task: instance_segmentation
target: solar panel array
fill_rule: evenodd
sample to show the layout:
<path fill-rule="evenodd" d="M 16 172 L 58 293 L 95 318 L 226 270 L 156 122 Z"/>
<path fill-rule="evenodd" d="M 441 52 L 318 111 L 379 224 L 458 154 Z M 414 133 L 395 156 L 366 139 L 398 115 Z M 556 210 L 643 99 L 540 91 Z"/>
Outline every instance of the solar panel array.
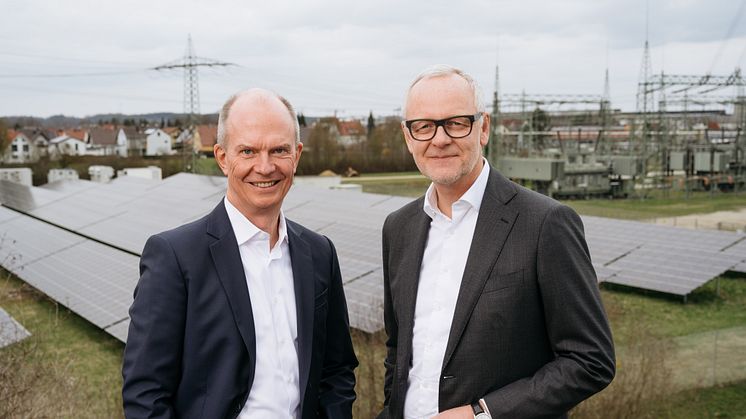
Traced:
<path fill-rule="evenodd" d="M 744 263 L 746 259 L 746 236 L 729 232 L 706 230 L 692 230 L 637 222 L 596 217 L 584 216 L 583 220 L 593 264 L 601 281 L 685 296 L 711 279 L 729 270 L 744 272 Z"/>
<path fill-rule="evenodd" d="M 113 326 L 128 321 L 127 311 L 132 302 L 132 292 L 138 278 L 138 257 L 86 238 L 39 220 L 0 207 L 0 231 L 2 235 L 0 246 L 0 260 L 5 268 L 50 297 L 121 340 L 126 341 L 126 330 L 110 330 Z"/>
<path fill-rule="evenodd" d="M 137 267 L 138 255 L 150 235 L 196 219 L 207 213 L 224 197 L 226 178 L 179 174 L 160 181 L 123 177 L 106 184 L 83 181 L 62 181 L 40 187 L 28 187 L 0 181 L 0 203 L 17 211 L 0 208 L 0 237 L 7 245 L 0 244 L 0 260 L 11 253 L 17 256 L 13 263 L 4 263 L 16 275 L 124 342 L 129 322 L 127 312 L 138 277 Z M 682 295 L 687 294 L 712 278 L 730 269 L 746 272 L 746 239 L 734 233 L 693 230 L 593 217 L 583 217 L 592 258 L 599 280 Z M 412 200 L 407 198 L 295 185 L 282 206 L 287 217 L 331 238 L 337 248 L 352 327 L 369 332 L 380 330 L 383 325 L 382 303 L 383 283 L 381 264 L 381 225 L 389 213 Z"/>

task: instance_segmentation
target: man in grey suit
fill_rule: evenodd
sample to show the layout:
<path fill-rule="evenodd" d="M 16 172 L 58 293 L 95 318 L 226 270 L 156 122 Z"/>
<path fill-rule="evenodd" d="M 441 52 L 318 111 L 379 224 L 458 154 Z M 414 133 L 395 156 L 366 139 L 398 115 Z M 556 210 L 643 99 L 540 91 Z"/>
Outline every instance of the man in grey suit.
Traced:
<path fill-rule="evenodd" d="M 435 66 L 420 74 L 411 84 L 406 98 L 402 128 L 408 148 L 421 172 L 433 182 L 424 196 L 389 215 L 383 227 L 384 311 L 387 338 L 384 418 L 494 418 L 565 417 L 570 408 L 607 386 L 615 372 L 613 343 L 579 216 L 571 209 L 551 199 L 510 182 L 486 162 L 480 150 L 487 144 L 490 120 L 475 81 L 461 70 L 446 66 Z"/>

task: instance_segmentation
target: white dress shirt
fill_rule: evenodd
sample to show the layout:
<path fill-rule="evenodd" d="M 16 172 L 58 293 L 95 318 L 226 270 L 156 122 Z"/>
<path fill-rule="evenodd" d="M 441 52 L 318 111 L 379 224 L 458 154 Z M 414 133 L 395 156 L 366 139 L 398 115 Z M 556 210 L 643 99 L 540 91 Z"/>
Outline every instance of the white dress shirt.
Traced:
<path fill-rule="evenodd" d="M 279 218 L 279 239 L 270 250 L 270 235 L 256 227 L 246 218 L 225 198 L 225 205 L 238 245 L 248 288 L 255 327 L 256 345 L 256 357 L 254 378 L 247 401 L 238 417 L 240 419 L 299 418 L 300 399 L 299 380 L 299 367 L 297 351 L 297 323 L 293 276 L 290 256 L 285 218 L 281 211 Z"/>
<path fill-rule="evenodd" d="M 429 418 L 438 414 L 439 384 L 445 353 L 461 283 L 489 173 L 489 166 L 483 158 L 484 166 L 477 179 L 461 198 L 452 204 L 452 218 L 448 218 L 437 207 L 437 192 L 432 184 L 427 191 L 423 209 L 431 219 L 429 234 L 422 261 L 416 301 L 412 343 L 413 357 L 409 372 L 408 387 L 405 400 L 404 415 L 407 419 Z"/>

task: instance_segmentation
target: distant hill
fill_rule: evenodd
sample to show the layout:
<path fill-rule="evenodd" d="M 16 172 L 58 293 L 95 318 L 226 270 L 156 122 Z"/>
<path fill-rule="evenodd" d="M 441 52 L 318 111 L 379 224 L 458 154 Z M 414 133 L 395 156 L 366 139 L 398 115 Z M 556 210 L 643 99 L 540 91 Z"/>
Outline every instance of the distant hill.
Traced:
<path fill-rule="evenodd" d="M 90 125 L 97 125 L 100 123 L 108 123 L 114 120 L 120 125 L 126 120 L 133 120 L 138 122 L 144 120 L 151 124 L 160 124 L 162 121 L 166 123 L 174 123 L 177 119 L 184 123 L 185 115 L 181 113 L 162 112 L 158 113 L 138 114 L 98 114 L 82 118 L 62 115 L 54 115 L 47 118 L 43 118 L 30 116 L 0 116 L 8 127 L 12 127 L 17 124 L 21 126 L 39 126 L 47 128 L 69 128 Z M 217 123 L 218 114 L 204 114 L 199 116 L 201 123 Z"/>

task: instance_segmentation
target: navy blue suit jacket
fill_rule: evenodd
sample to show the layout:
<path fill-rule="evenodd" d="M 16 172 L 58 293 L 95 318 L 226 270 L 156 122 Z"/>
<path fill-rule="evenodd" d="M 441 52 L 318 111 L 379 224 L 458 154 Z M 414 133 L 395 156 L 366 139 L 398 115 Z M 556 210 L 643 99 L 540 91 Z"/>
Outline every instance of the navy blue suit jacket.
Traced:
<path fill-rule="evenodd" d="M 257 349 L 250 299 L 237 243 L 223 201 L 211 213 L 198 221 L 152 236 L 145 245 L 140 262 L 140 277 L 130 311 L 130 323 L 123 363 L 123 399 L 125 414 L 127 418 L 215 418 L 236 417 L 246 402 L 253 382 Z M 354 369 L 357 365 L 350 337 L 347 310 L 335 248 L 327 238 L 287 219 L 287 232 L 292 265 L 297 311 L 299 371 L 302 418 L 350 418 L 354 398 Z"/>

